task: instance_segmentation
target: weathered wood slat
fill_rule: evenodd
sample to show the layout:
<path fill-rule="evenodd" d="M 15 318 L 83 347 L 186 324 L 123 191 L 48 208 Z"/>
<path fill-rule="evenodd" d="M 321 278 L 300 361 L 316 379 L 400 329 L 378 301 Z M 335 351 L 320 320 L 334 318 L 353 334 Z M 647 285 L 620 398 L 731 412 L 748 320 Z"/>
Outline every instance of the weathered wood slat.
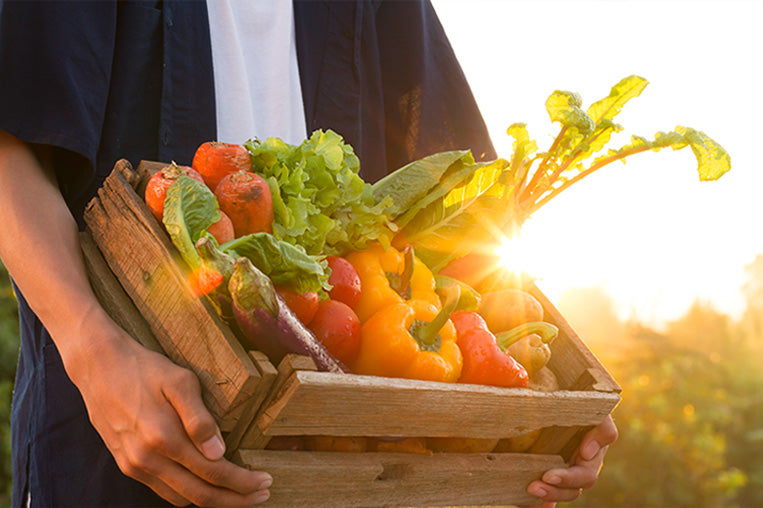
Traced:
<path fill-rule="evenodd" d="M 313 372 L 317 370 L 315 363 L 310 357 L 292 354 L 288 354 L 283 358 L 278 367 L 276 377 L 272 385 L 270 393 L 263 403 L 261 404 L 255 417 L 240 442 L 240 447 L 248 449 L 264 449 L 270 440 L 270 436 L 266 435 L 267 425 L 262 423 L 270 420 L 264 414 L 265 410 L 272 405 L 275 400 L 279 399 L 284 388 L 294 374 L 300 371 L 307 372 Z"/>
<path fill-rule="evenodd" d="M 150 328 L 113 274 L 88 231 L 80 233 L 80 243 L 90 282 L 94 292 L 99 301 L 111 318 L 133 338 L 149 349 L 164 354 L 164 350 L 151 332 Z"/>
<path fill-rule="evenodd" d="M 168 356 L 179 365 L 190 368 L 198 375 L 202 385 L 205 402 L 224 432 L 231 430 L 245 407 L 245 403 L 256 390 L 260 375 L 245 351 L 232 332 L 205 300 L 193 297 L 186 288 L 187 275 L 167 235 L 132 187 L 140 182 L 127 161 L 120 161 L 87 208 L 85 217 L 88 229 L 110 268 L 134 303 Z"/>
<path fill-rule="evenodd" d="M 250 398 L 236 425 L 225 438 L 226 446 L 226 455 L 229 459 L 239 447 L 250 425 L 260 408 L 264 400 L 269 396 L 273 384 L 278 376 L 278 372 L 264 353 L 257 351 L 250 351 L 249 354 L 262 377 L 256 388 L 256 391 Z"/>
<path fill-rule="evenodd" d="M 511 389 L 475 385 L 429 382 L 299 370 L 293 373 L 273 401 L 266 404 L 254 423 L 264 435 L 314 435 L 319 434 L 353 436 L 400 436 L 504 438 L 519 435 L 528 431 L 553 425 L 593 425 L 602 422 L 619 401 L 619 394 L 590 391 L 570 391 L 540 392 L 527 389 Z"/>
<path fill-rule="evenodd" d="M 295 452 L 283 451 L 241 450 L 235 461 L 252 469 L 268 471 L 274 476 L 274 482 L 270 489 L 269 507 L 367 507 L 537 504 L 539 500 L 525 492 L 526 486 L 547 470 L 564 465 L 560 457 L 553 455 L 505 454 L 460 454 L 442 453 L 429 456 L 415 454 L 383 453 Z"/>

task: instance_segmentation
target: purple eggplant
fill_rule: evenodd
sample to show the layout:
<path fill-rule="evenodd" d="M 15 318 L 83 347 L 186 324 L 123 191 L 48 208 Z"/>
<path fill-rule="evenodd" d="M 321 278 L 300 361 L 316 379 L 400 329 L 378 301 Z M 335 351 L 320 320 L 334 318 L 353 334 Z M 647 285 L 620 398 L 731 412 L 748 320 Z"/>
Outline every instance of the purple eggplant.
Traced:
<path fill-rule="evenodd" d="M 319 370 L 335 372 L 349 372 L 348 368 L 331 354 L 297 318 L 276 292 L 271 280 L 251 263 L 248 258 L 243 257 L 236 259 L 228 287 L 232 300 L 233 315 L 243 336 L 248 342 L 247 346 L 265 353 L 274 364 L 278 364 L 286 354 L 293 353 L 309 356 L 314 360 Z"/>

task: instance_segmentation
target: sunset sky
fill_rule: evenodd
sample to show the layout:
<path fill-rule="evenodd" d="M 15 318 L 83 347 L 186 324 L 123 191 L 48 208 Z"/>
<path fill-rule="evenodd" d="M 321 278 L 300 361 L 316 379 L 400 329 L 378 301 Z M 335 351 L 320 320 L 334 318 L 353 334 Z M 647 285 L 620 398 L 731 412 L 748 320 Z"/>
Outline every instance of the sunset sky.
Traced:
<path fill-rule="evenodd" d="M 763 3 L 753 0 L 649 0 L 637 1 L 615 0 L 433 0 L 486 120 L 499 156 L 511 155 L 511 140 L 504 132 L 512 122 L 526 122 L 540 149 L 547 148 L 559 129 L 549 120 L 543 103 L 556 88 L 581 93 L 585 107 L 608 94 L 611 87 L 622 78 L 636 73 L 651 82 L 641 96 L 631 101 L 616 119 L 625 129 L 614 148 L 623 145 L 632 134 L 652 138 L 657 131 L 672 131 L 678 124 L 701 130 L 725 147 L 732 157 L 732 171 L 716 182 L 699 182 L 692 150 L 649 152 L 607 167 L 572 187 L 537 213 L 524 227 L 521 239 L 529 259 L 527 271 L 540 279 L 539 285 L 553 300 L 569 287 L 601 286 L 614 297 L 621 315 L 657 325 L 679 317 L 698 298 L 735 317 L 744 308 L 741 292 L 745 268 L 763 249 L 763 173 L 757 152 L 763 145 L 757 138 L 763 107 L 758 95 L 763 79 L 761 63 Z"/>

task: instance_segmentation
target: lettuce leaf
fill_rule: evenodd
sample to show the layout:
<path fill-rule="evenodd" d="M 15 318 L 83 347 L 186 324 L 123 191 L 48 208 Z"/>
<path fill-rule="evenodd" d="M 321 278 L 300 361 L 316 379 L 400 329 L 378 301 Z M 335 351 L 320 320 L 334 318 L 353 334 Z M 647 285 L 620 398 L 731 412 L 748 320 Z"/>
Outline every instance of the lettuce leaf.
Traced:
<path fill-rule="evenodd" d="M 252 156 L 254 170 L 265 178 L 271 188 L 274 204 L 273 234 L 280 240 L 303 247 L 309 255 L 322 255 L 341 254 L 349 250 L 363 248 L 371 241 L 378 241 L 388 246 L 397 228 L 390 218 L 393 204 L 391 197 L 376 201 L 370 185 L 359 177 L 360 162 L 351 146 L 344 143 L 342 137 L 330 130 L 318 130 L 299 145 L 291 145 L 275 138 L 249 140 L 245 144 Z"/>
<path fill-rule="evenodd" d="M 164 207 L 163 222 L 166 230 L 181 256 L 191 269 L 197 269 L 200 263 L 200 259 L 194 245 L 196 241 L 206 234 L 208 228 L 220 219 L 219 207 L 215 196 L 205 185 L 190 177 L 182 175 L 168 189 Z"/>
<path fill-rule="evenodd" d="M 331 288 L 328 282 L 328 263 L 321 257 L 308 255 L 301 247 L 279 240 L 271 234 L 265 233 L 256 233 L 238 238 L 221 246 L 220 250 L 234 258 L 247 257 L 261 271 L 270 277 L 273 283 L 301 293 L 313 291 L 327 290 Z"/>
<path fill-rule="evenodd" d="M 440 184 L 443 177 L 449 169 L 459 161 L 463 167 L 474 164 L 474 159 L 470 151 L 452 151 L 437 153 L 412 162 L 400 168 L 373 184 L 373 195 L 380 200 L 388 196 L 394 201 L 396 215 L 406 212 L 416 205 L 431 190 Z"/>

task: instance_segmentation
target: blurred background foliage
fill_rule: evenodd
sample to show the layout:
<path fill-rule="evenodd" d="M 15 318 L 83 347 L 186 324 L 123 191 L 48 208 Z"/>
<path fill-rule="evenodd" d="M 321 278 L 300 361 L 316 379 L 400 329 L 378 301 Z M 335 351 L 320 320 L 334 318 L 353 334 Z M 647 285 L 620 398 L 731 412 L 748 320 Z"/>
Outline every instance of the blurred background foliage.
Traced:
<path fill-rule="evenodd" d="M 610 448 L 597 485 L 572 503 L 561 503 L 559 507 L 610 508 L 745 508 L 763 505 L 763 258 L 763 254 L 746 268 L 747 282 L 743 289 L 747 304 L 745 314 L 735 320 L 698 301 L 682 318 L 657 331 L 637 322 L 624 322 L 618 318 L 613 301 L 602 288 L 570 289 L 556 305 L 623 387 L 622 401 L 613 414 L 620 433 L 619 441 Z M 18 349 L 18 324 L 15 299 L 5 269 L 0 266 L 0 443 L 2 453 L 0 464 L 0 507 L 9 506 L 11 482 L 10 443 L 10 403 Z"/>
<path fill-rule="evenodd" d="M 698 301 L 679 319 L 658 332 L 637 322 L 620 322 L 614 310 L 614 304 L 603 289 L 595 288 L 568 291 L 558 302 L 559 309 L 622 386 L 622 401 L 613 414 L 621 437 L 609 450 L 597 484 L 573 503 L 562 503 L 559 507 L 740 508 L 763 506 L 763 254 L 746 267 L 746 283 L 743 288 L 747 311 L 735 320 Z"/>
<path fill-rule="evenodd" d="M 0 454 L 0 476 L 0 507 L 10 506 L 10 497 L 12 482 L 10 429 L 10 412 L 13 384 L 18 356 L 19 334 L 17 305 L 7 272 L 0 263 Z"/>

